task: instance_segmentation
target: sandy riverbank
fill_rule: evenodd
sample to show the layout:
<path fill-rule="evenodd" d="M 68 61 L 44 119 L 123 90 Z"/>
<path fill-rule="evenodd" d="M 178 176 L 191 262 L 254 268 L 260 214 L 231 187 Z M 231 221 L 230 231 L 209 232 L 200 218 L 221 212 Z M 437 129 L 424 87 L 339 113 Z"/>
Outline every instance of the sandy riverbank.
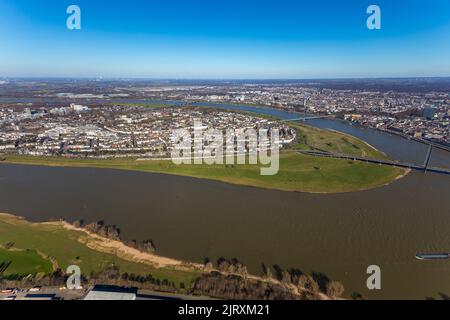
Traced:
<path fill-rule="evenodd" d="M 93 250 L 105 253 L 113 254 L 120 258 L 131 262 L 147 264 L 157 268 L 174 268 L 178 270 L 189 271 L 198 271 L 203 270 L 204 265 L 174 259 L 157 255 L 140 251 L 125 244 L 123 242 L 106 238 L 93 233 L 83 228 L 78 228 L 65 221 L 58 221 L 54 222 L 45 222 L 41 224 L 48 224 L 60 226 L 67 230 L 80 232 L 84 235 L 77 240 Z"/>

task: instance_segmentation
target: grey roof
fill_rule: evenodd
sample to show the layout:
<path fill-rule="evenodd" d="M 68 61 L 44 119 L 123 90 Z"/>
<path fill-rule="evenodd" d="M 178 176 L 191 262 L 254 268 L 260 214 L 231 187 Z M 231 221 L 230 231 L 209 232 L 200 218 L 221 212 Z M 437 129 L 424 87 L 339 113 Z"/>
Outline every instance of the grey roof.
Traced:
<path fill-rule="evenodd" d="M 122 300 L 136 300 L 136 294 L 132 293 L 128 293 L 100 291 L 90 291 L 83 300 L 111 300 L 115 301 Z"/>

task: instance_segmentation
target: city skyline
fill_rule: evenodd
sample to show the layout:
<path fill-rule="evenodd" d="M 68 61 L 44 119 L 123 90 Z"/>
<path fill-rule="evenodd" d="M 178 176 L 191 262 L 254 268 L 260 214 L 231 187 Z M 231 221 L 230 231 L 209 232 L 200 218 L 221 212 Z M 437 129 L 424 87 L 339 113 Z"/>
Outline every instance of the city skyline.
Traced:
<path fill-rule="evenodd" d="M 244 3 L 199 1 L 192 5 L 159 1 L 145 2 L 136 1 L 124 6 L 107 1 L 62 1 L 56 4 L 51 1 L 34 2 L 1 0 L 0 9 L 4 16 L 0 21 L 0 39 L 5 47 L 0 53 L 0 77 L 58 77 L 180 79 L 289 79 L 443 77 L 450 75 L 450 62 L 447 57 L 450 50 L 450 18 L 447 14 L 450 4 L 445 1 L 433 1 L 433 6 L 419 1 L 389 3 L 385 1 L 348 1 L 341 4 L 323 0 L 316 4 L 285 1 L 275 3 L 248 1 Z M 367 8 L 372 3 L 381 7 L 382 30 L 370 30 L 366 28 Z M 75 4 L 81 8 L 82 30 L 68 30 L 66 26 L 67 6 Z"/>

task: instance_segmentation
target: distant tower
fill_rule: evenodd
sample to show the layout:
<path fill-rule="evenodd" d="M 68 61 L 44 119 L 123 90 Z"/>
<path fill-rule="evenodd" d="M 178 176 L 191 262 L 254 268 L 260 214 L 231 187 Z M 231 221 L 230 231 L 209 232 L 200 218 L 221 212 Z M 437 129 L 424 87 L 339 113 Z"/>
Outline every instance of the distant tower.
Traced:
<path fill-rule="evenodd" d="M 428 107 L 424 108 L 422 115 L 424 118 L 428 120 L 432 120 L 434 117 L 436 113 L 436 109 L 433 105 L 432 107 Z"/>

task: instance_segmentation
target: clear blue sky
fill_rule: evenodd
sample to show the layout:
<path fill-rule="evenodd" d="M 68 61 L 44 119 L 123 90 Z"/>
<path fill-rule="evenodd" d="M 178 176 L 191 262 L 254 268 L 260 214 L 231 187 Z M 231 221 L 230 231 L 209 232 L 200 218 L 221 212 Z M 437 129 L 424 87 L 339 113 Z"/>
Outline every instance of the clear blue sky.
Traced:
<path fill-rule="evenodd" d="M 365 77 L 450 76 L 450 0 L 444 0 L 269 0 L 122 0 L 0 0 L 0 76 L 111 77 L 184 78 L 320 78 Z M 382 11 L 382 30 L 372 32 L 366 28 L 366 7 L 371 4 L 378 4 Z M 66 10 L 69 4 L 78 4 L 82 11 L 82 30 L 72 32 L 66 28 Z"/>

